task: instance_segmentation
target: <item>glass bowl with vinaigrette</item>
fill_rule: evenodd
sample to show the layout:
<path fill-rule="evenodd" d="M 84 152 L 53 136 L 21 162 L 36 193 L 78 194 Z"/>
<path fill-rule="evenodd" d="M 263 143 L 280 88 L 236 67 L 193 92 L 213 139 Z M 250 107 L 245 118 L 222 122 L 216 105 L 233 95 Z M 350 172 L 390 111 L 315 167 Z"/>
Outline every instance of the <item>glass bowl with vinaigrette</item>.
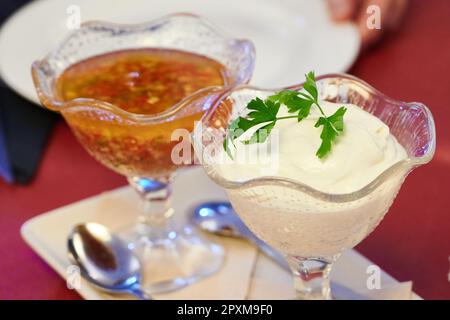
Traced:
<path fill-rule="evenodd" d="M 123 231 L 122 235 L 129 243 L 129 247 L 137 253 L 144 265 L 144 289 L 150 293 L 174 290 L 207 276 L 219 269 L 223 261 L 223 249 L 218 245 L 200 237 L 187 225 L 176 226 L 173 219 L 174 211 L 171 206 L 171 182 L 177 169 L 194 163 L 190 143 L 182 159 L 172 151 L 179 141 L 172 136 L 178 130 L 186 132 L 188 139 L 195 124 L 225 88 L 247 83 L 253 72 L 255 52 L 251 42 L 228 37 L 208 22 L 197 16 L 188 14 L 173 14 L 148 23 L 133 25 L 122 25 L 95 21 L 84 23 L 81 28 L 72 32 L 59 46 L 43 59 L 32 63 L 32 76 L 40 101 L 46 108 L 61 113 L 79 141 L 93 157 L 112 170 L 125 176 L 142 199 L 137 226 Z"/>

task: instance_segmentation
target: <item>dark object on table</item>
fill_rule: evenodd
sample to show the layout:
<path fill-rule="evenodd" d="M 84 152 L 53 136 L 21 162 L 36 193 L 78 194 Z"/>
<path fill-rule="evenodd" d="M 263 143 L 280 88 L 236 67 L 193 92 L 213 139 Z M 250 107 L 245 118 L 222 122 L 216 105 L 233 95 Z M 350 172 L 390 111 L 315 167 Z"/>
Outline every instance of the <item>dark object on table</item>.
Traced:
<path fill-rule="evenodd" d="M 10 180 L 23 184 L 28 183 L 34 175 L 40 160 L 48 137 L 51 132 L 58 115 L 45 110 L 21 97 L 8 88 L 0 85 L 0 107 L 2 115 L 0 129 L 3 128 L 4 143 L 6 147 L 6 154 L 9 158 L 10 176 Z"/>
<path fill-rule="evenodd" d="M 5 181 L 10 183 L 13 180 L 12 171 L 9 158 L 9 154 L 6 145 L 6 141 L 3 117 L 3 109 L 0 105 L 0 178 L 3 178 Z"/>
<path fill-rule="evenodd" d="M 25 184 L 29 182 L 34 175 L 37 168 L 48 137 L 58 116 L 41 108 L 18 95 L 10 89 L 0 79 L 0 179 L 2 178 L 8 182 L 17 182 L 21 184 Z M 0 8 L 0 24 L 4 22 L 13 12 L 28 1 L 20 0 L 4 0 Z"/>

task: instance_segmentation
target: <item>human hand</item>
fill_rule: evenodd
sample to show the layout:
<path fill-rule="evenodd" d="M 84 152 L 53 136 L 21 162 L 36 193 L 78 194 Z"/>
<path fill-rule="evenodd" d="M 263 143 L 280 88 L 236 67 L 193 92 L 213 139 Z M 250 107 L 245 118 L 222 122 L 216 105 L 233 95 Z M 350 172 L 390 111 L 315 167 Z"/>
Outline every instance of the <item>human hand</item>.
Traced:
<path fill-rule="evenodd" d="M 381 39 L 382 35 L 387 31 L 393 30 L 399 26 L 406 11 L 409 1 L 407 0 L 327 0 L 332 18 L 335 22 L 350 21 L 354 21 L 358 27 L 361 37 L 363 49 L 369 47 Z M 367 13 L 367 8 L 371 5 L 376 5 L 380 9 L 381 19 L 381 29 L 369 29 L 367 25 L 367 20 L 371 14 Z"/>

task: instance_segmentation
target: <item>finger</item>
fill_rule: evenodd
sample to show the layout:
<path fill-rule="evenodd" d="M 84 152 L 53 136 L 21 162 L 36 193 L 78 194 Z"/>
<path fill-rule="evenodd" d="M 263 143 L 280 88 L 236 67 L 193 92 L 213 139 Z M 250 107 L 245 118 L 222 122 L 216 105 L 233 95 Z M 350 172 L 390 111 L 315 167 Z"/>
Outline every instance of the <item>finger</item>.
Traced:
<path fill-rule="evenodd" d="M 391 30 L 398 28 L 408 8 L 409 2 L 408 0 L 392 0 L 393 4 L 391 8 L 391 12 L 388 18 L 389 18 L 388 25 L 387 27 Z"/>
<path fill-rule="evenodd" d="M 350 20 L 354 18 L 356 14 L 357 5 L 358 1 L 356 0 L 328 0 L 327 2 L 332 19 L 336 21 L 343 21 Z"/>
<path fill-rule="evenodd" d="M 357 20 L 357 23 L 361 37 L 362 47 L 364 50 L 376 43 L 382 36 L 385 30 L 389 28 L 391 8 L 397 0 L 365 0 L 361 6 Z"/>

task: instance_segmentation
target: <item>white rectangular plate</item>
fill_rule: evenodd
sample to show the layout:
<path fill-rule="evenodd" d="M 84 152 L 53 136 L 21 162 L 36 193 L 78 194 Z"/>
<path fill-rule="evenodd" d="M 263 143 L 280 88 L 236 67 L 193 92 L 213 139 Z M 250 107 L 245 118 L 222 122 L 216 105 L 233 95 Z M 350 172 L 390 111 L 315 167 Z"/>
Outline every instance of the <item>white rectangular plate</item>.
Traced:
<path fill-rule="evenodd" d="M 37 216 L 25 223 L 21 230 L 23 238 L 40 256 L 64 278 L 69 264 L 66 251 L 66 239 L 71 228 L 78 223 L 92 221 L 104 224 L 113 230 L 118 230 L 133 223 L 136 218 L 136 205 L 138 198 L 130 187 L 121 187 Z M 258 254 L 254 247 L 242 240 L 218 238 L 214 236 L 214 240 L 220 242 L 227 251 L 224 267 L 215 275 L 189 287 L 171 294 L 157 296 L 156 298 L 169 299 L 284 299 L 293 297 L 292 279 L 290 275 L 262 254 Z M 336 264 L 332 276 L 332 281 L 339 286 L 344 285 L 352 291 L 369 298 L 386 299 L 400 298 L 406 299 L 411 297 L 411 282 L 401 284 L 381 269 L 381 290 L 372 290 L 368 292 L 366 283 L 368 277 L 367 268 L 373 263 L 355 251 L 351 250 L 344 254 Z M 207 201 L 222 201 L 227 199 L 222 189 L 208 179 L 200 167 L 183 171 L 176 179 L 174 185 L 174 207 L 181 221 L 200 203 Z M 123 296 L 114 296 L 101 292 L 82 280 L 78 293 L 86 299 L 101 299 L 128 298 Z M 421 299 L 413 293 L 412 299 Z"/>

